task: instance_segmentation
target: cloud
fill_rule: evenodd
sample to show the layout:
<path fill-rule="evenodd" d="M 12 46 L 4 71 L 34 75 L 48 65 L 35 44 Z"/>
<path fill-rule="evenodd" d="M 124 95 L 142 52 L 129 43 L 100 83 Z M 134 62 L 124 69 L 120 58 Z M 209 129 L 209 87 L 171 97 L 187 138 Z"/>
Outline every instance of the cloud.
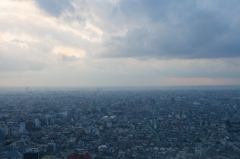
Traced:
<path fill-rule="evenodd" d="M 61 57 L 63 62 L 72 62 L 80 60 L 80 58 L 77 58 L 77 57 L 73 55 L 69 56 L 64 54 L 60 54 Z"/>
<path fill-rule="evenodd" d="M 26 57 L 18 56 L 14 56 L 14 57 L 4 54 L 1 51 L 0 53 L 0 71 L 6 72 L 23 71 L 39 71 L 43 70 L 47 67 L 47 63 L 44 62 L 39 60 L 33 59 L 29 59 Z"/>
<path fill-rule="evenodd" d="M 40 8 L 41 8 L 45 11 L 51 15 L 55 17 L 59 17 L 64 11 L 74 12 L 74 8 L 70 1 L 71 0 L 36 0 L 36 1 Z"/>
<path fill-rule="evenodd" d="M 74 85 L 102 86 L 147 85 L 161 85 L 161 82 L 167 84 L 170 79 L 172 84 L 188 84 L 188 82 L 199 84 L 219 82 L 232 84 L 240 78 L 240 34 L 239 30 L 240 24 L 239 8 L 240 2 L 236 0 L 230 2 L 209 0 L 198 0 L 194 1 L 188 0 L 181 1 L 173 0 L 166 1 L 160 0 L 86 0 L 2 0 L 0 6 L 1 13 L 0 20 L 0 82 L 2 86 L 3 76 L 6 84 L 15 83 L 19 78 L 24 79 L 22 85 L 30 84 L 35 85 L 63 85 L 67 83 Z"/>
<path fill-rule="evenodd" d="M 210 58 L 223 58 L 240 57 L 240 32 L 236 29 L 240 27 L 240 19 L 238 15 L 234 13 L 238 10 L 238 6 L 228 5 L 221 9 L 217 8 L 225 6 L 225 2 L 219 1 L 215 1 L 211 3 L 196 1 L 163 1 L 123 0 L 119 3 L 122 14 L 126 19 L 132 20 L 128 29 L 125 35 L 118 36 L 112 35 L 108 40 L 104 41 L 105 50 L 101 54 L 102 57 L 121 57 L 144 58 L 173 59 L 187 59 Z M 235 5 L 239 2 L 233 1 Z"/>
<path fill-rule="evenodd" d="M 35 53 L 37 52 L 33 53 L 36 49 L 41 49 L 39 48 L 45 49 L 47 49 L 40 45 L 42 44 L 40 43 L 33 43 L 20 40 L 16 39 L 15 39 L 10 42 L 2 41 L 0 44 L 0 71 L 6 72 L 23 71 L 39 71 L 43 70 L 48 67 L 48 63 L 46 59 L 45 61 L 46 56 L 39 57 L 41 56 Z"/>
<path fill-rule="evenodd" d="M 149 31 L 145 28 L 135 28 L 134 30 L 128 31 L 125 37 L 117 36 L 112 36 L 111 41 L 109 41 L 105 43 L 105 47 L 107 48 L 106 52 L 104 52 L 102 56 L 107 57 L 111 56 L 114 57 L 136 57 L 144 55 L 148 53 L 149 50 L 150 52 L 149 39 Z"/>
<path fill-rule="evenodd" d="M 168 19 L 169 13 L 170 13 L 174 10 L 172 9 L 179 9 L 182 2 L 176 1 L 171 1 L 173 0 L 168 1 L 162 0 L 154 0 L 150 1 L 142 0 L 122 0 L 119 2 L 119 6 L 122 12 L 127 16 L 131 18 L 140 18 L 141 16 L 145 16 L 149 17 L 151 21 L 155 21 L 164 20 Z M 186 1 L 182 3 L 186 4 L 185 5 L 185 7 L 188 7 L 190 2 L 189 0 L 187 4 Z"/>

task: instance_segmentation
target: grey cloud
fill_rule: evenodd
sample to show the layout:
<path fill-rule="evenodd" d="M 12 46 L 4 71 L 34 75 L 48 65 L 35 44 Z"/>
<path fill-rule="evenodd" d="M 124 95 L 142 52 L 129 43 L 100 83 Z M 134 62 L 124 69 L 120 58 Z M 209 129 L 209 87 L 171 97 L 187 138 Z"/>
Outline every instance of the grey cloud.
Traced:
<path fill-rule="evenodd" d="M 62 13 L 63 11 L 67 10 L 71 12 L 74 12 L 74 8 L 70 1 L 71 0 L 36 0 L 37 4 L 38 2 L 39 7 L 46 11 L 47 12 L 51 15 L 57 17 L 59 17 Z"/>
<path fill-rule="evenodd" d="M 185 12 L 193 7 L 196 2 L 188 0 L 183 1 L 171 0 L 168 1 L 164 0 L 153 0 L 149 1 L 145 0 L 121 0 L 119 4 L 120 8 L 123 13 L 124 14 L 131 18 L 135 18 L 141 16 L 147 16 L 149 17 L 151 22 L 161 21 L 164 20 L 164 21 L 170 18 L 170 16 L 177 14 L 179 14 L 176 12 L 180 12 L 184 11 Z M 184 5 L 184 9 L 183 7 Z"/>
<path fill-rule="evenodd" d="M 13 39 L 12 41 L 11 39 L 11 42 L 18 43 L 23 43 L 25 41 L 17 39 Z"/>
<path fill-rule="evenodd" d="M 77 57 L 73 55 L 69 56 L 64 54 L 60 54 L 61 58 L 62 56 L 62 61 L 65 62 L 72 62 L 80 60 L 80 58 L 77 58 Z"/>
<path fill-rule="evenodd" d="M 143 55 L 149 51 L 150 50 L 149 45 L 149 41 L 150 41 L 149 37 L 149 33 L 147 29 L 145 28 L 135 28 L 127 33 L 125 37 L 115 36 L 112 37 L 112 40 L 106 43 L 105 46 L 105 47 L 109 49 L 101 56 L 107 57 L 110 56 L 120 57 L 133 56 L 139 56 Z"/>
<path fill-rule="evenodd" d="M 233 1 L 231 6 L 228 2 L 227 6 L 224 1 L 208 1 L 213 3 L 211 3 L 206 6 L 200 4 L 201 1 L 177 1 L 173 0 L 167 1 L 156 0 L 152 1 L 138 0 L 121 0 L 119 7 L 126 19 L 131 19 L 135 22 L 137 27 L 129 30 L 125 36 L 112 36 L 110 40 L 105 41 L 105 51 L 99 56 L 106 57 L 123 57 L 146 58 L 152 58 L 152 57 L 161 59 L 165 58 L 168 59 L 175 58 L 186 59 L 209 58 L 219 58 L 240 57 L 240 32 L 236 29 L 240 27 L 240 19 L 236 13 L 237 13 L 238 8 L 236 4 L 240 5 L 240 2 Z M 149 20 L 147 24 L 141 23 L 140 19 L 146 16 Z M 225 8 L 219 8 L 225 6 Z"/>

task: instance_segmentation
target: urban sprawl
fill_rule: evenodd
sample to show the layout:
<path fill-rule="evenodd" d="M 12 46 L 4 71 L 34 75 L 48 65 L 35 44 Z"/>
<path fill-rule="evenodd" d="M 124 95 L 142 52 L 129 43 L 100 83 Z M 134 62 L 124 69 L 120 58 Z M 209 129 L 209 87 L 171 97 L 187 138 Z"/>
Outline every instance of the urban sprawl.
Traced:
<path fill-rule="evenodd" d="M 0 158 L 39 159 L 145 159 L 223 159 L 229 158 L 234 159 L 240 158 L 240 90 L 228 89 L 158 89 L 107 89 L 84 89 L 34 90 L 27 88 L 21 91 L 0 90 Z"/>

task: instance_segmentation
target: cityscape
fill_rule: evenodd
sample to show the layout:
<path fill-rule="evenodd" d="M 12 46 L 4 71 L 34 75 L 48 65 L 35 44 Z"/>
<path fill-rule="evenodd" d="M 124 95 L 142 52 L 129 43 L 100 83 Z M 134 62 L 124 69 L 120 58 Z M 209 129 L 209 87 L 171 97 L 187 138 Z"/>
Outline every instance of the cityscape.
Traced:
<path fill-rule="evenodd" d="M 31 90 L 31 88 L 17 91 L 2 89 L 0 96 L 0 106 L 1 110 L 0 115 L 0 150 L 1 158 L 12 158 L 17 157 L 25 159 L 80 159 L 159 159 L 163 158 L 170 159 L 217 159 L 238 158 L 240 153 L 240 93 L 239 89 L 221 88 L 186 88 L 179 87 L 175 88 L 155 89 L 147 88 L 132 88 L 126 89 L 116 88 L 96 88 L 68 89 L 60 88 L 56 90 L 46 89 L 39 89 Z"/>
<path fill-rule="evenodd" d="M 0 159 L 240 159 L 240 30 L 240 0 L 84 0 L 0 0 Z"/>

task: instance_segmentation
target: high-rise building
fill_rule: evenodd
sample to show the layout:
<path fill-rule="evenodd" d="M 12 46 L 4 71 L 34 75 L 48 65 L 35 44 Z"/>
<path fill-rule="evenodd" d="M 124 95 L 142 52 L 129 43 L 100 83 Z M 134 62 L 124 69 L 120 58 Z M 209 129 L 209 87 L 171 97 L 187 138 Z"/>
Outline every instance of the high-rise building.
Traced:
<path fill-rule="evenodd" d="M 23 133 L 25 132 L 25 122 L 21 122 L 20 125 L 20 132 Z"/>
<path fill-rule="evenodd" d="M 41 121 L 39 119 L 35 119 L 35 123 L 36 127 L 41 127 Z"/>
<path fill-rule="evenodd" d="M 10 127 L 6 127 L 5 132 L 5 133 L 7 136 L 11 136 L 11 128 Z"/>
<path fill-rule="evenodd" d="M 154 121 L 154 129 L 157 129 L 158 127 L 157 121 Z"/>
<path fill-rule="evenodd" d="M 41 118 L 40 120 L 41 126 L 47 126 L 46 118 Z"/>
<path fill-rule="evenodd" d="M 1 128 L 0 130 L 0 142 L 4 142 L 4 132 L 2 132 Z"/>
<path fill-rule="evenodd" d="M 69 111 L 67 114 L 67 120 L 70 121 L 71 121 L 72 117 L 72 115 Z"/>

